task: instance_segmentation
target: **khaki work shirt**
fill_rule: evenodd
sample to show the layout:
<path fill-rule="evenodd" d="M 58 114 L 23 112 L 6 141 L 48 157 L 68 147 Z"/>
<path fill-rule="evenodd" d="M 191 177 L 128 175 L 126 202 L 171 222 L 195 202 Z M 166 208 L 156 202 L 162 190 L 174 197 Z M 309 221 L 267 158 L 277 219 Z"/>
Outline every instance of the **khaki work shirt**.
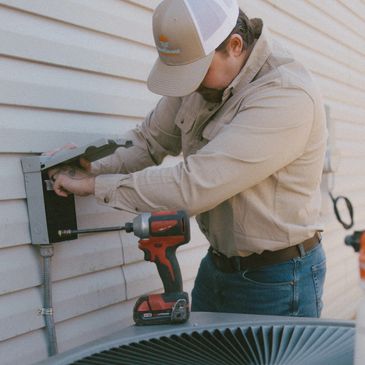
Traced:
<path fill-rule="evenodd" d="M 318 223 L 320 204 L 320 182 L 323 168 L 326 140 L 325 114 L 320 94 L 309 73 L 279 44 L 271 41 L 264 27 L 246 64 L 224 93 L 222 102 L 217 104 L 207 102 L 196 92 L 181 98 L 163 97 L 141 126 L 123 136 L 134 141 L 134 146 L 128 149 L 120 148 L 113 155 L 92 164 L 92 170 L 96 175 L 95 195 L 98 201 L 115 208 L 135 212 L 184 209 L 191 216 L 196 215 L 199 226 L 213 247 L 228 256 L 245 256 L 254 252 L 260 253 L 264 250 L 276 250 L 297 244 L 314 235 L 321 227 Z M 152 165 L 159 165 L 167 154 L 178 155 L 182 152 L 185 160 L 175 166 L 146 168 Z"/>

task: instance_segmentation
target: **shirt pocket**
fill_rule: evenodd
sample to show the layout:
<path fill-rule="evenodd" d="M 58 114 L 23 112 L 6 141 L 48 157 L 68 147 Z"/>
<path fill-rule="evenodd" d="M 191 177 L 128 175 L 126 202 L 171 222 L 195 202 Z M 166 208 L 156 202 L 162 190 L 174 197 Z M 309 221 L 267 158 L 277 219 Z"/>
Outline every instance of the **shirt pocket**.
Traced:
<path fill-rule="evenodd" d="M 190 112 L 186 111 L 180 111 L 177 115 L 175 119 L 175 125 L 181 130 L 183 134 L 188 134 L 192 129 L 193 128 L 196 117 L 194 113 Z"/>

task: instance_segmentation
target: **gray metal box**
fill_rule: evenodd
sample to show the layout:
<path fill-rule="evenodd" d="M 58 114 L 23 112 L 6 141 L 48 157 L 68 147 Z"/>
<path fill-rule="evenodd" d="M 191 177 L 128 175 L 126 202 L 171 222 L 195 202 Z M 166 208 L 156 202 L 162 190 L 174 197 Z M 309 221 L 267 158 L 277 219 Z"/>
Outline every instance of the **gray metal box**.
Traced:
<path fill-rule="evenodd" d="M 77 164 L 81 156 L 92 162 L 111 154 L 119 147 L 131 147 L 133 142 L 122 139 L 110 139 L 102 138 L 87 145 L 73 149 L 65 150 L 58 153 L 51 157 L 41 156 L 24 157 L 21 161 L 24 174 L 28 210 L 30 226 L 31 240 L 33 244 L 48 244 L 66 240 L 58 236 L 58 230 L 71 229 L 77 229 L 77 222 L 75 208 L 75 200 L 73 195 L 70 195 L 66 198 L 56 195 L 49 180 L 48 173 L 49 169 L 63 164 L 68 165 Z M 68 240 L 76 239 L 78 235 L 71 235 Z"/>

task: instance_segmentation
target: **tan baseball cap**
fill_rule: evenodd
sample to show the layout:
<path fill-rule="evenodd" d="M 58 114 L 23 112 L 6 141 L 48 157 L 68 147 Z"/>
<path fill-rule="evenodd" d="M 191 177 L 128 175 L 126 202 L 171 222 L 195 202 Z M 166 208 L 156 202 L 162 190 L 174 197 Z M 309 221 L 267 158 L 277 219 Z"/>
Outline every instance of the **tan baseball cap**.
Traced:
<path fill-rule="evenodd" d="M 195 91 L 204 79 L 211 63 L 216 49 L 226 38 L 231 32 L 236 24 L 239 12 L 239 8 L 236 0 L 163 0 L 156 9 L 153 15 L 153 33 L 156 46 L 159 56 L 147 80 L 147 86 L 154 93 L 167 96 L 185 96 Z"/>

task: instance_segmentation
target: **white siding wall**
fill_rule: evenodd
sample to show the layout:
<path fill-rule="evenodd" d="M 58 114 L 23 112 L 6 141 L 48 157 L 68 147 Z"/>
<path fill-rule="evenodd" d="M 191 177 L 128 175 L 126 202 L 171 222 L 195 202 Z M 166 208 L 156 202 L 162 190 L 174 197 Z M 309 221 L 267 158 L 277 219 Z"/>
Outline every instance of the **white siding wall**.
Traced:
<path fill-rule="evenodd" d="M 24 186 L 20 158 L 27 154 L 42 152 L 71 141 L 81 145 L 103 135 L 115 136 L 140 122 L 159 98 L 147 91 L 145 81 L 156 56 L 151 31 L 151 13 L 160 0 L 0 0 L 0 255 L 0 364 L 29 364 L 47 356 L 43 320 L 36 312 L 41 306 L 40 269 L 38 252 L 30 243 Z M 365 157 L 365 3 L 361 0 L 241 0 L 241 4 L 250 17 L 262 17 L 276 37 L 287 44 L 292 50 L 313 72 L 321 87 L 337 129 L 337 147 L 342 151 L 342 162 L 336 177 L 335 192 L 348 195 L 354 203 L 357 228 L 365 229 L 365 175 L 363 169 Z M 115 331 L 123 321 L 130 321 L 135 298 L 151 290 L 162 290 L 155 266 L 143 261 L 134 236 L 121 233 L 107 233 L 81 238 L 73 243 L 56 245 L 53 267 L 55 320 L 60 352 Z M 324 317 L 352 318 L 360 294 L 357 284 L 357 256 L 342 243 L 346 233 L 335 220 L 326 192 L 326 179 L 324 179 L 323 219 L 326 224 L 325 245 L 328 256 L 328 276 L 326 285 Z M 97 206 L 91 198 L 77 200 L 79 227 L 119 224 L 129 219 L 130 215 Z M 192 243 L 183 247 L 179 255 L 186 289 L 190 290 L 200 259 L 206 249 L 206 243 L 194 224 Z"/>

